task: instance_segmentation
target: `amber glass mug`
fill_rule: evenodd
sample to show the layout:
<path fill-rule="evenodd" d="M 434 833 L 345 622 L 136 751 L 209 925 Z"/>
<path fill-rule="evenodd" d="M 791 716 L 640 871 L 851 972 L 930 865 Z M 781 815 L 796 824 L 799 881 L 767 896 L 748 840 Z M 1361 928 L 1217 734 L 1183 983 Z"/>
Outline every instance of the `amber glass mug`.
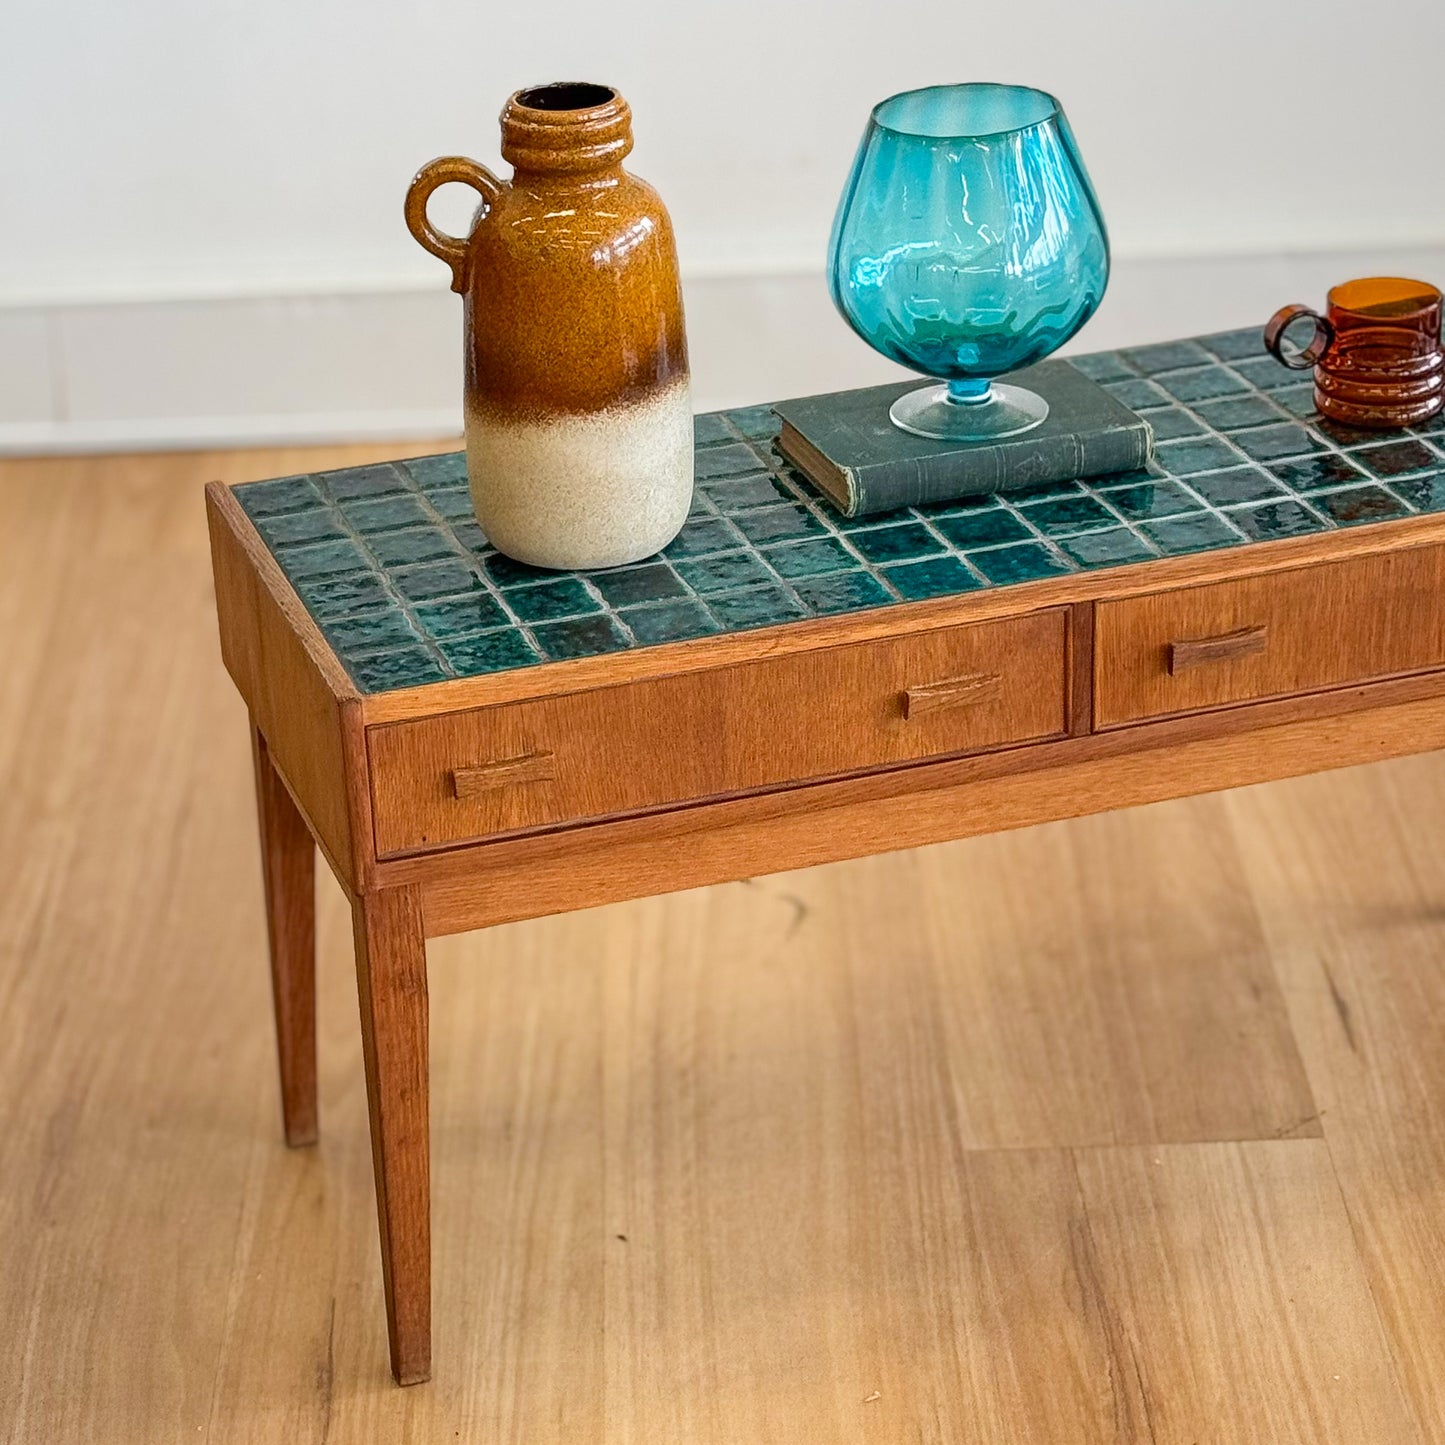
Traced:
<path fill-rule="evenodd" d="M 1264 330 L 1264 344 L 1277 360 L 1294 369 L 1314 368 L 1316 409 L 1327 418 L 1352 426 L 1377 429 L 1401 427 L 1429 419 L 1445 405 L 1445 352 L 1441 341 L 1442 292 L 1428 283 L 1393 276 L 1352 280 L 1330 289 L 1325 316 L 1297 303 L 1279 309 Z"/>

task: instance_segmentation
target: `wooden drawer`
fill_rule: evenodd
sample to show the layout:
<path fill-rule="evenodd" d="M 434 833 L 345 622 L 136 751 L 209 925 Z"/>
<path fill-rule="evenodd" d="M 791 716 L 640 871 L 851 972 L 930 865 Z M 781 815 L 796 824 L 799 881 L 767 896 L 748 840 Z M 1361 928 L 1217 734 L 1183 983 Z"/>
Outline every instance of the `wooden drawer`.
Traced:
<path fill-rule="evenodd" d="M 1155 717 L 1313 691 L 1445 666 L 1445 549 L 1434 545 L 1098 604 L 1094 651 L 1096 727 L 1108 727 Z"/>
<path fill-rule="evenodd" d="M 374 727 L 368 732 L 377 852 L 385 857 L 515 831 L 763 789 L 1057 735 L 1065 732 L 1065 611 L 1053 610 L 1020 618 L 947 628 L 541 699 Z"/>

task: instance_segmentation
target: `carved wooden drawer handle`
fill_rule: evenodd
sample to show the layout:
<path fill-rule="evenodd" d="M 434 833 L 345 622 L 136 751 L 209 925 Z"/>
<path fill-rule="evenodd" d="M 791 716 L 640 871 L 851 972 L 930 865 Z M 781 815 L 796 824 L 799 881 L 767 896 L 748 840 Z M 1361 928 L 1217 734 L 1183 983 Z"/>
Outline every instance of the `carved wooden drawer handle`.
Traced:
<path fill-rule="evenodd" d="M 1264 653 L 1267 645 L 1267 628 L 1261 625 L 1243 628 L 1227 634 L 1208 638 L 1176 641 L 1169 644 L 1167 651 L 1169 674 L 1174 675 L 1196 666 L 1217 662 L 1230 661 Z"/>
<path fill-rule="evenodd" d="M 467 799 L 508 786 L 548 780 L 555 776 L 552 752 L 537 752 L 475 766 L 456 768 L 451 774 L 454 793 L 458 799 Z"/>
<path fill-rule="evenodd" d="M 962 677 L 909 688 L 903 694 L 903 716 L 908 719 L 946 709 L 973 706 L 988 700 L 997 690 L 1001 680 L 999 674 L 982 674 Z"/>

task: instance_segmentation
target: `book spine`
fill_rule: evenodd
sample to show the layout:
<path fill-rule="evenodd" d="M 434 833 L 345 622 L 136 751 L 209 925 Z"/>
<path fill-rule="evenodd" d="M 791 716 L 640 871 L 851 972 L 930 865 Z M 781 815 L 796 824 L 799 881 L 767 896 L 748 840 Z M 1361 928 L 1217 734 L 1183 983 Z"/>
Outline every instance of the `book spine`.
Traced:
<path fill-rule="evenodd" d="M 1152 454 L 1152 433 L 1143 422 L 1088 433 L 1030 439 L 1027 435 L 971 450 L 962 464 L 958 454 L 874 463 L 850 468 L 857 502 L 850 515 L 862 515 L 967 496 L 1014 489 L 1056 481 L 1120 473 L 1144 468 Z"/>

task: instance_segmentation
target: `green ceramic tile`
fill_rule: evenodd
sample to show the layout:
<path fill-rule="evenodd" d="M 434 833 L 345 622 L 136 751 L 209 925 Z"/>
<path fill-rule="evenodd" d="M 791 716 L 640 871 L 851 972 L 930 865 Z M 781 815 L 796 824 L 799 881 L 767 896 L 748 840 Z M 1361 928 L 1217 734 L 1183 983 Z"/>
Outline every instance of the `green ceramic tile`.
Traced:
<path fill-rule="evenodd" d="M 402 464 L 402 468 L 423 492 L 466 486 L 468 479 L 465 454 L 459 452 L 411 459 Z"/>
<path fill-rule="evenodd" d="M 1161 441 L 1204 434 L 1205 428 L 1202 422 L 1180 407 L 1172 406 L 1164 409 L 1150 411 L 1146 418 L 1156 441 Z"/>
<path fill-rule="evenodd" d="M 685 595 L 686 589 L 674 571 L 664 563 L 653 562 L 588 574 L 593 586 L 610 607 L 617 608 L 644 604 Z"/>
<path fill-rule="evenodd" d="M 906 600 L 917 600 L 969 591 L 982 585 L 979 578 L 956 557 L 943 556 L 901 565 L 884 566 L 880 575 Z"/>
<path fill-rule="evenodd" d="M 1140 537 L 1127 528 L 1120 527 L 1106 531 L 1087 533 L 1062 540 L 1059 545 L 1064 552 L 1081 567 L 1090 569 L 1124 565 L 1157 556 L 1158 552 Z"/>
<path fill-rule="evenodd" d="M 1293 385 L 1299 381 L 1300 372 L 1287 368 L 1267 355 L 1229 362 L 1230 368 L 1248 383 L 1265 391 Z"/>
<path fill-rule="evenodd" d="M 918 521 L 857 532 L 850 535 L 850 542 L 854 549 L 870 562 L 881 564 L 914 560 L 947 551 L 946 545 L 928 528 Z"/>
<path fill-rule="evenodd" d="M 468 676 L 496 672 L 535 664 L 544 660 L 519 628 L 511 627 L 464 638 L 450 639 L 438 643 L 442 654 L 459 676 Z"/>
<path fill-rule="evenodd" d="M 1029 538 L 1033 535 L 1028 527 L 1015 515 L 1002 509 L 997 509 L 935 519 L 932 523 L 933 527 L 958 549 L 966 551 L 1001 545 Z"/>
<path fill-rule="evenodd" d="M 796 501 L 793 491 L 781 480 L 768 473 L 755 473 L 750 475 L 734 478 L 726 478 L 704 484 L 702 488 L 708 499 L 721 514 L 730 515 L 752 508 Z"/>
<path fill-rule="evenodd" d="M 1445 409 L 1438 412 L 1432 417 L 1414 425 L 1410 430 L 1419 435 L 1437 438 L 1445 435 Z"/>
<path fill-rule="evenodd" d="M 359 688 L 368 692 L 380 692 L 425 685 L 443 680 L 447 675 L 437 661 L 425 648 L 415 647 L 397 651 L 376 653 L 360 659 L 346 661 L 346 668 Z"/>
<path fill-rule="evenodd" d="M 1187 486 L 1207 503 L 1219 507 L 1266 500 L 1284 495 L 1284 490 L 1277 481 L 1260 469 L 1252 466 L 1238 466 L 1219 471 L 1192 475 L 1187 478 Z"/>
<path fill-rule="evenodd" d="M 614 618 L 608 615 L 595 615 L 535 626 L 530 630 L 548 659 L 559 660 L 596 655 L 625 649 L 629 644 L 629 639 Z"/>
<path fill-rule="evenodd" d="M 687 598 L 644 606 L 624 607 L 616 614 L 641 644 L 655 644 L 685 640 L 718 632 L 719 626 L 701 602 Z"/>
<path fill-rule="evenodd" d="M 344 528 L 334 512 L 323 508 L 313 508 L 302 511 L 286 512 L 259 516 L 256 527 L 271 548 L 333 539 L 347 535 Z"/>
<path fill-rule="evenodd" d="M 453 537 L 464 552 L 480 557 L 489 544 L 480 527 L 475 522 L 461 521 L 453 521 L 451 527 Z"/>
<path fill-rule="evenodd" d="M 1103 388 L 1123 405 L 1136 412 L 1152 408 L 1162 408 L 1171 406 L 1172 397 L 1152 381 L 1135 377 L 1127 380 L 1105 383 Z"/>
<path fill-rule="evenodd" d="M 1434 474 L 1396 479 L 1391 482 L 1390 489 L 1416 510 L 1424 513 L 1445 511 L 1445 470 Z"/>
<path fill-rule="evenodd" d="M 1317 416 L 1314 400 L 1314 389 L 1312 381 L 1280 388 L 1270 393 L 1268 398 L 1275 404 L 1299 419 L 1316 420 Z"/>
<path fill-rule="evenodd" d="M 1199 369 L 1166 373 L 1157 378 L 1157 383 L 1171 396 L 1187 405 L 1247 390 L 1247 383 L 1223 365 L 1212 365 Z"/>
<path fill-rule="evenodd" d="M 1215 358 L 1194 339 L 1127 349 L 1119 353 L 1123 360 L 1146 375 L 1195 367 L 1213 362 Z"/>
<path fill-rule="evenodd" d="M 574 577 L 562 577 L 551 581 L 531 586 L 510 588 L 505 594 L 508 606 L 523 623 L 546 622 L 602 611 L 602 605 L 583 581 Z"/>
<path fill-rule="evenodd" d="M 894 600 L 893 595 L 870 573 L 861 570 L 796 580 L 792 587 L 807 609 L 817 614 L 829 614 L 885 605 Z"/>
<path fill-rule="evenodd" d="M 739 551 L 706 558 L 683 560 L 676 564 L 677 571 L 687 585 L 700 595 L 716 594 L 774 580 L 765 565 L 751 552 Z"/>
<path fill-rule="evenodd" d="M 737 434 L 720 413 L 698 415 L 694 419 L 694 446 L 700 448 L 723 442 L 734 442 L 738 440 Z"/>
<path fill-rule="evenodd" d="M 967 561 L 989 581 L 1003 585 L 1022 582 L 1065 573 L 1071 570 L 1067 563 L 1039 543 L 1023 543 L 969 554 Z"/>
<path fill-rule="evenodd" d="M 1139 531 L 1158 546 L 1165 554 L 1182 554 L 1217 549 L 1242 543 L 1244 539 L 1241 533 L 1226 522 L 1222 515 L 1210 512 L 1201 512 L 1195 514 L 1139 524 Z"/>
<path fill-rule="evenodd" d="M 283 512 L 296 511 L 323 505 L 326 500 L 309 476 L 298 476 L 246 484 L 235 489 L 236 496 L 249 516 L 254 519 Z"/>
<path fill-rule="evenodd" d="M 750 438 L 764 439 L 776 436 L 780 428 L 780 421 L 769 405 L 760 405 L 752 407 L 737 409 L 725 414 L 729 421 L 743 435 Z"/>
<path fill-rule="evenodd" d="M 712 446 L 698 450 L 695 456 L 695 478 L 698 483 L 729 476 L 734 476 L 758 471 L 762 465 L 757 455 L 751 447 L 742 442 L 734 442 L 726 445 Z"/>
<path fill-rule="evenodd" d="M 368 558 L 352 540 L 344 538 L 317 544 L 290 546 L 277 549 L 276 555 L 287 575 L 293 578 L 311 578 L 369 568 Z"/>
<path fill-rule="evenodd" d="M 439 528 L 423 527 L 400 531 L 365 534 L 364 541 L 385 568 L 403 567 L 415 564 L 441 560 L 455 555 L 454 543 Z"/>
<path fill-rule="evenodd" d="M 469 595 L 436 602 L 413 604 L 411 611 L 424 633 L 440 643 L 479 632 L 492 630 L 508 625 L 510 620 L 505 610 L 495 597 L 487 592 L 477 592 Z"/>
<path fill-rule="evenodd" d="M 1366 473 L 1338 454 L 1318 454 L 1313 456 L 1274 464 L 1268 468 L 1269 472 L 1294 491 L 1304 493 L 1360 483 L 1365 480 Z"/>
<path fill-rule="evenodd" d="M 1112 489 L 1106 495 L 1111 506 L 1128 520 L 1154 519 L 1188 512 L 1198 509 L 1198 501 L 1179 484 L 1172 481 L 1159 481 Z"/>
<path fill-rule="evenodd" d="M 1233 444 L 1255 461 L 1268 462 L 1324 451 L 1324 444 L 1307 429 L 1297 424 L 1284 423 L 1278 425 L 1256 428 L 1234 434 L 1231 438 Z"/>
<path fill-rule="evenodd" d="M 352 572 L 338 576 L 325 576 L 314 579 L 293 579 L 299 594 L 314 618 L 321 622 L 352 612 L 378 608 L 390 602 L 391 596 L 379 575 L 369 572 Z"/>
<path fill-rule="evenodd" d="M 1050 538 L 1115 527 L 1119 522 L 1118 515 L 1096 498 L 1082 494 L 1025 505 L 1020 499 L 1020 511 L 1029 524 Z"/>
<path fill-rule="evenodd" d="M 1309 429 L 1327 443 L 1341 449 L 1350 450 L 1378 443 L 1381 436 L 1381 432 L 1344 425 L 1323 417 L 1318 417 L 1308 423 Z"/>
<path fill-rule="evenodd" d="M 392 570 L 388 574 L 389 581 L 405 599 L 424 600 L 480 590 L 483 585 L 476 573 L 462 561 L 456 560 Z"/>
<path fill-rule="evenodd" d="M 696 521 L 689 521 L 673 542 L 663 549 L 663 555 L 671 559 L 692 558 L 735 549 L 743 543 L 740 534 L 724 519 L 712 517 Z"/>
<path fill-rule="evenodd" d="M 760 545 L 824 535 L 827 529 L 824 523 L 807 508 L 799 503 L 757 508 L 737 513 L 731 519 L 733 524 L 751 544 Z"/>
<path fill-rule="evenodd" d="M 383 611 L 352 614 L 327 623 L 323 629 L 332 644 L 343 656 L 349 657 L 420 641 L 410 624 L 406 613 L 398 606 Z"/>
<path fill-rule="evenodd" d="M 1197 402 L 1192 409 L 1215 431 L 1229 433 L 1247 428 L 1282 422 L 1280 410 L 1263 397 L 1251 393 L 1212 401 Z"/>
<path fill-rule="evenodd" d="M 1033 502 L 1069 495 L 1079 495 L 1084 489 L 1080 482 L 1072 480 L 1057 480 L 1049 482 L 1036 483 L 1011 489 L 1007 494 L 1009 501 L 1018 506 L 1023 506 Z"/>
<path fill-rule="evenodd" d="M 1424 471 L 1437 470 L 1444 464 L 1441 457 L 1422 441 L 1408 439 L 1393 441 L 1380 445 L 1363 447 L 1351 453 L 1351 459 L 1360 463 L 1376 476 L 1391 479 Z"/>
<path fill-rule="evenodd" d="M 406 491 L 406 479 L 400 469 L 392 464 L 386 463 L 342 470 L 323 474 L 323 481 L 332 498 L 341 503 Z"/>
<path fill-rule="evenodd" d="M 858 531 L 905 523 L 917 520 L 918 514 L 914 508 L 904 507 L 853 518 L 843 517 L 828 501 L 820 500 L 820 509 L 827 515 L 831 525 L 844 535 L 850 537 Z"/>
<path fill-rule="evenodd" d="M 494 584 L 503 589 L 533 585 L 554 579 L 559 575 L 556 571 L 527 564 L 498 553 L 490 553 L 482 559 L 482 569 Z"/>
<path fill-rule="evenodd" d="M 1310 497 L 1310 505 L 1337 525 L 1344 526 L 1388 520 L 1410 514 L 1410 509 L 1381 485 L 1368 485 L 1359 487 L 1341 489 Z"/>
<path fill-rule="evenodd" d="M 774 584 L 761 586 L 707 598 L 708 607 L 723 630 L 739 630 L 779 624 L 805 616 L 802 606 L 782 587 Z"/>
<path fill-rule="evenodd" d="M 858 558 L 833 537 L 821 537 L 800 543 L 764 548 L 761 554 L 773 569 L 786 579 L 824 574 L 848 569 L 857 566 Z"/>
<path fill-rule="evenodd" d="M 469 489 L 464 487 L 437 490 L 429 494 L 430 503 L 441 515 L 453 521 L 472 521 L 475 516 L 474 503 Z"/>
<path fill-rule="evenodd" d="M 1165 470 L 1176 477 L 1238 465 L 1243 458 L 1221 438 L 1207 436 L 1203 438 L 1160 443 L 1156 447 L 1156 459 Z"/>
<path fill-rule="evenodd" d="M 1263 541 L 1324 530 L 1326 523 L 1299 501 L 1292 499 L 1285 499 L 1280 501 L 1227 509 L 1225 515 L 1250 540 Z"/>
<path fill-rule="evenodd" d="M 344 504 L 342 509 L 350 526 L 364 534 L 388 531 L 420 524 L 428 524 L 433 520 L 430 512 L 415 493 L 400 493 L 395 495 L 377 498 L 366 498 Z"/>

